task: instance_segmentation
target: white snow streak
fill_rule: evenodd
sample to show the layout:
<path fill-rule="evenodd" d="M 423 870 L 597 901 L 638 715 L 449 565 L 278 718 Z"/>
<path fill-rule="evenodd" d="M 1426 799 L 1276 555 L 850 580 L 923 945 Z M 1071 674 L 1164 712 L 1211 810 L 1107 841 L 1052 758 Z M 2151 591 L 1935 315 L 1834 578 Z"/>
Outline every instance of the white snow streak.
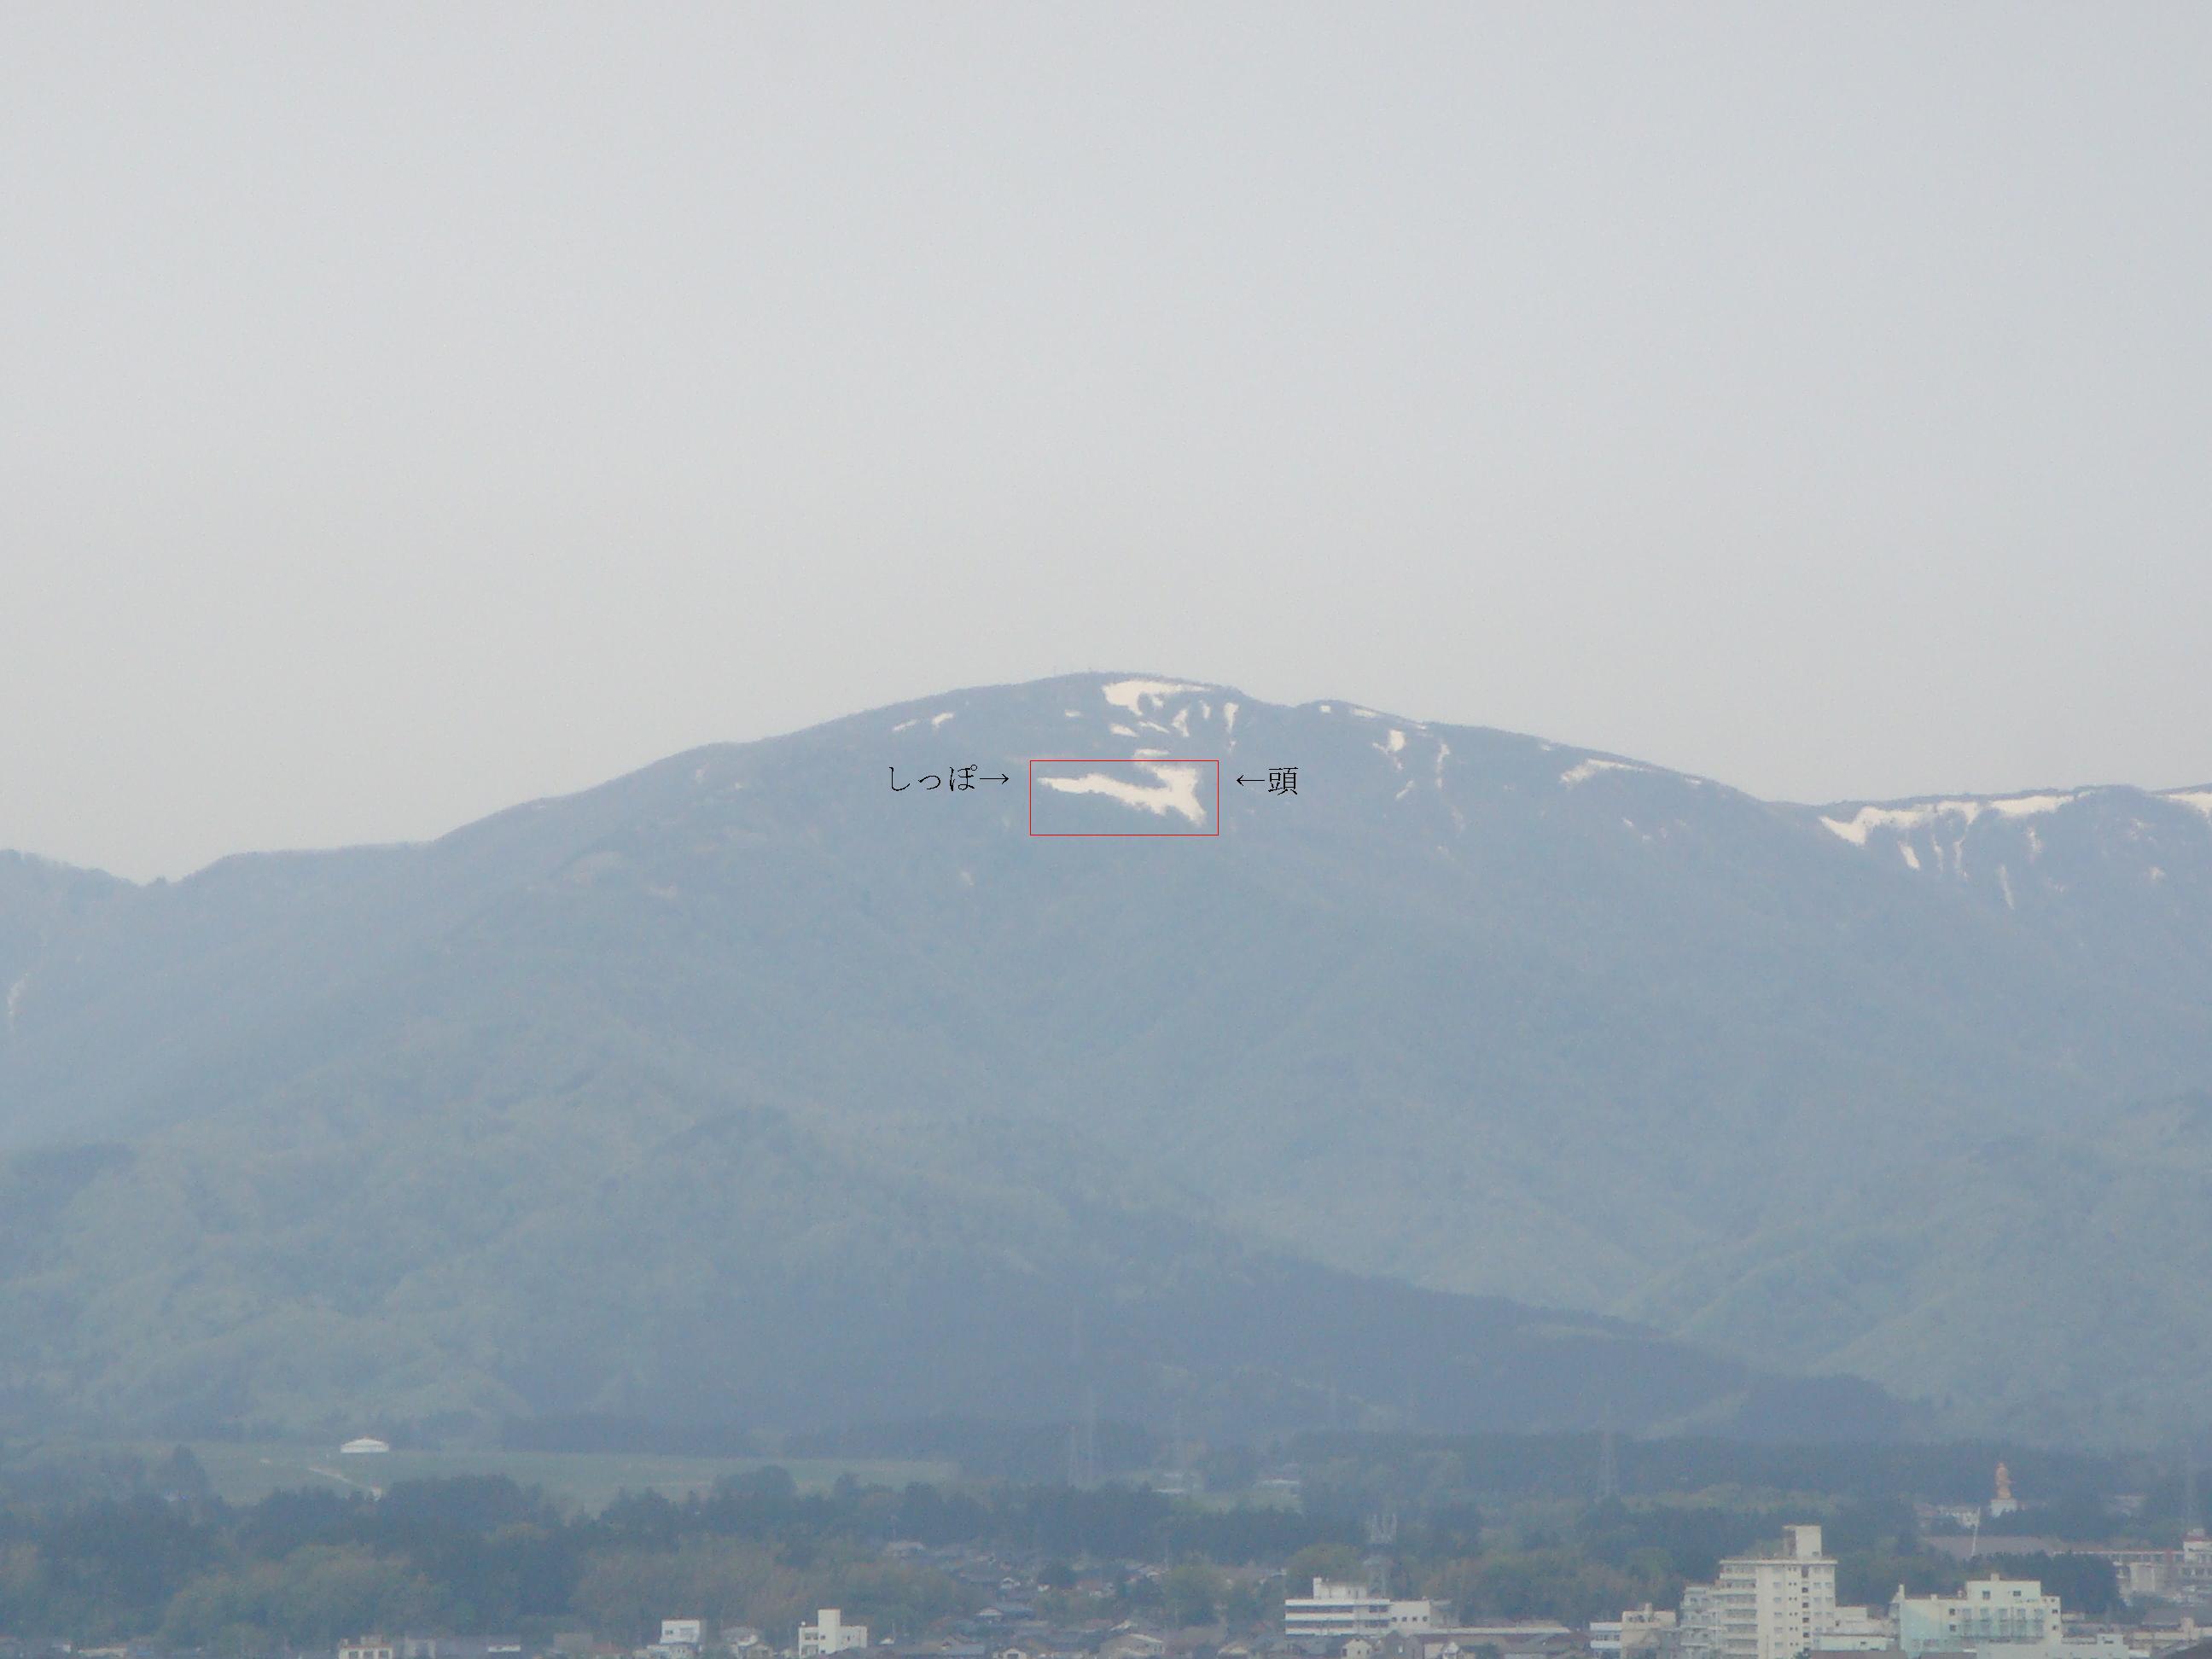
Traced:
<path fill-rule="evenodd" d="M 1631 763 L 1591 757 L 1559 775 L 1559 782 L 1571 787 L 1606 771 L 1642 772 L 1650 769 Z"/>
<path fill-rule="evenodd" d="M 1146 713 L 1144 704 L 1147 700 L 1158 701 L 1177 693 L 1199 691 L 1207 689 L 1200 685 L 1180 683 L 1131 679 L 1107 684 L 1102 687 L 1102 696 L 1109 703 L 1124 708 L 1132 717 L 1143 718 Z"/>
<path fill-rule="evenodd" d="M 2162 799 L 2172 800 L 2196 811 L 2212 821 L 2212 790 L 2178 790 L 2164 793 Z"/>
<path fill-rule="evenodd" d="M 2008 818 L 2036 816 L 2054 811 L 2079 799 L 2079 793 L 2036 794 L 1991 799 L 1984 803 L 1987 809 Z"/>
<path fill-rule="evenodd" d="M 1856 845 L 1864 846 L 1871 831 L 1877 829 L 1893 829 L 1903 831 L 1920 827 L 1929 822 L 1933 815 L 1929 809 L 1865 806 L 1849 820 L 1822 817 L 1821 823 L 1838 836 Z"/>
<path fill-rule="evenodd" d="M 1037 781 L 1046 787 L 1071 794 L 1099 794 L 1162 817 L 1173 812 L 1195 824 L 1204 823 L 1207 809 L 1199 799 L 1199 786 L 1203 767 L 1150 764 L 1143 768 L 1160 781 L 1150 786 L 1094 772 L 1073 777 L 1047 775 Z"/>
<path fill-rule="evenodd" d="M 1996 798 L 1966 798 L 1912 803 L 1895 806 L 1863 805 L 1849 820 L 1822 817 L 1821 823 L 1840 837 L 1863 847 L 1874 830 L 1891 830 L 1901 832 L 1923 827 L 1947 817 L 1960 820 L 1962 827 L 1970 826 L 1985 811 L 2008 818 L 2027 817 L 2051 812 L 2081 798 L 2077 793 L 2036 793 Z"/>

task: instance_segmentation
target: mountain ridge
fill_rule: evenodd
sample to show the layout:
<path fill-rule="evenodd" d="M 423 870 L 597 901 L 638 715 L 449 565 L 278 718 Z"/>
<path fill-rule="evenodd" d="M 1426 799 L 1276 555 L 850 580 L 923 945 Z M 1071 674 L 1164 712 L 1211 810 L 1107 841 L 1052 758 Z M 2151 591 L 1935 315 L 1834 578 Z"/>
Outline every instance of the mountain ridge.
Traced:
<path fill-rule="evenodd" d="M 2203 1323 L 2168 1304 L 2203 1260 L 2203 1132 L 2185 1109 L 2212 1054 L 2199 904 L 2212 887 L 2212 825 L 2198 812 L 2130 837 L 2121 817 L 1969 814 L 1966 880 L 1938 882 L 1869 832 L 1859 845 L 1804 808 L 1595 750 L 1396 715 L 1334 697 L 1286 708 L 1211 683 L 1135 675 L 1079 675 L 921 697 L 751 744 L 702 745 L 573 796 L 524 804 L 431 841 L 360 854 L 240 854 L 180 882 L 110 891 L 44 949 L 0 1047 L 0 1143 L 191 1144 L 205 1172 L 315 1124 L 317 1153 L 368 1147 L 392 1202 L 419 1176 L 384 1150 L 404 1123 L 441 1146 L 536 1110 L 589 1142 L 618 1098 L 647 1117 L 745 1101 L 850 1139 L 849 1125 L 921 1125 L 908 1157 L 927 1163 L 928 1127 L 984 1115 L 1062 1148 L 1055 1157 L 1174 1184 L 1182 1206 L 1243 1247 L 1430 1289 L 1630 1316 L 1762 1365 L 1852 1371 L 1983 1427 L 2091 1437 L 2171 1432 L 2187 1420 Z M 1030 840 L 1017 785 L 971 795 L 895 793 L 881 768 L 1022 772 L 1069 738 L 1146 764 L 1195 753 L 1301 769 L 1297 797 L 1224 788 L 1219 835 L 1200 847 Z M 2057 1293 L 2080 1304 L 2051 1334 L 1961 1330 L 1957 1310 Z M 1991 901 L 1993 834 L 2060 827 L 2040 855 L 2005 845 L 2051 902 Z M 131 1277 L 80 1241 L 50 1270 L 90 1285 Z M 2154 1358 L 2147 1379 L 2100 1380 L 2085 1340 Z M 2158 1286 L 2141 1304 L 2075 1285 L 2085 1274 Z M 2033 1285 L 2005 1262 L 2007 1241 L 2039 1238 Z M 1990 1229 L 1992 1249 L 1961 1261 L 1946 1229 Z M 393 1315 L 433 1370 L 446 1342 Z M 2172 866 L 2138 904 L 2148 844 Z M 804 1180 L 835 1190 L 821 1152 Z M 528 1224 L 527 1194 L 494 1197 Z"/>

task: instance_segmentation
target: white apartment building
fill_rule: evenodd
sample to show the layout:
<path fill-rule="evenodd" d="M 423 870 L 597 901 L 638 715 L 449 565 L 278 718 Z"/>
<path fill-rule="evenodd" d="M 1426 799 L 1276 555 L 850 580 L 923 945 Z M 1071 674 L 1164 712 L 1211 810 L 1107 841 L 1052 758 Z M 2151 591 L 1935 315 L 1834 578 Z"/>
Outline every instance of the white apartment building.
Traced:
<path fill-rule="evenodd" d="M 1388 1634 L 1394 1632 L 1424 1632 L 1436 1627 L 1433 1603 L 1427 1601 L 1394 1601 L 1378 1595 L 1365 1584 L 1315 1578 L 1310 1597 L 1287 1598 L 1285 1602 L 1285 1629 L 1286 1636 L 1316 1636 L 1333 1638 Z"/>
<path fill-rule="evenodd" d="M 1994 1578 L 1969 1581 L 1959 1597 L 1907 1597 L 1900 1589 L 1892 1604 L 1899 1644 L 1909 1659 L 1916 1659 L 1928 1649 L 1999 1649 L 2022 1656 L 2030 1650 L 2057 1650 L 2064 1642 L 2059 1597 L 2044 1595 L 2039 1581 Z"/>
<path fill-rule="evenodd" d="M 1720 1644 L 1719 1607 L 1713 1585 L 1691 1584 L 1685 1587 L 1678 1619 L 1678 1650 L 1681 1659 L 1717 1659 Z"/>
<path fill-rule="evenodd" d="M 1812 1525 L 1784 1527 L 1780 1548 L 1723 1559 L 1713 1592 L 1719 1638 L 1715 1659 L 1796 1659 L 1812 1650 L 1835 1618 L 1835 1559 L 1823 1553 L 1821 1528 Z"/>
<path fill-rule="evenodd" d="M 818 1609 L 817 1622 L 799 1626 L 798 1650 L 801 1659 L 866 1648 L 870 1639 L 866 1626 L 843 1623 L 840 1608 Z"/>

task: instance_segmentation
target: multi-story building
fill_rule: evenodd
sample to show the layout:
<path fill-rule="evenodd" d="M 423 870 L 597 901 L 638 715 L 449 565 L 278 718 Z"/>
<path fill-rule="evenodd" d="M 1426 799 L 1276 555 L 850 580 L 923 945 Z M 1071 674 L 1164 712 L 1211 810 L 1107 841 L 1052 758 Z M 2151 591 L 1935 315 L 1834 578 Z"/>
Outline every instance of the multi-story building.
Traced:
<path fill-rule="evenodd" d="M 2178 1582 L 2179 1551 L 2155 1549 L 2117 1548 L 2089 1551 L 2112 1565 L 2120 1595 L 2129 1602 L 2161 1598 L 2172 1594 Z"/>
<path fill-rule="evenodd" d="M 1838 1607 L 1833 1609 L 1825 1626 L 1815 1632 L 1814 1650 L 1821 1654 L 1880 1652 L 1894 1649 L 1896 1643 L 1892 1621 L 1884 1614 L 1865 1607 Z"/>
<path fill-rule="evenodd" d="M 1720 1620 L 1719 1605 L 1712 1585 L 1692 1584 L 1685 1587 L 1678 1618 L 1677 1644 L 1680 1659 L 1717 1659 L 1720 1644 Z"/>
<path fill-rule="evenodd" d="M 1817 1525 L 1784 1527 L 1779 1547 L 1723 1559 L 1713 1592 L 1718 1626 L 1717 1659 L 1796 1659 L 1812 1650 L 1834 1616 L 1836 1560 L 1822 1553 L 1821 1530 Z"/>
<path fill-rule="evenodd" d="M 2203 1529 L 2192 1529 L 2187 1534 L 2179 1553 L 2179 1577 L 2180 1591 L 2185 1595 L 2195 1597 L 2212 1597 L 2212 1540 Z"/>
<path fill-rule="evenodd" d="M 2057 1650 L 2064 1641 L 2059 1597 L 2045 1595 L 2039 1581 L 1994 1578 L 1969 1581 L 1958 1597 L 1908 1597 L 1900 1590 L 1892 1603 L 1899 1644 L 1909 1659 L 1916 1659 L 1929 1649 L 1974 1649 L 1990 1659 L 1989 1649 L 2024 1656 L 2031 1650 Z"/>
<path fill-rule="evenodd" d="M 1656 1609 L 1648 1602 L 1639 1608 L 1625 1610 L 1619 1620 L 1593 1622 L 1589 1630 L 1589 1644 L 1595 1659 L 1648 1659 L 1661 1653 L 1672 1644 L 1677 1632 L 1678 1614 L 1673 1610 Z"/>
<path fill-rule="evenodd" d="M 1330 1638 L 1382 1635 L 1395 1632 L 1426 1632 L 1437 1625 L 1433 1604 L 1427 1601 L 1392 1601 L 1365 1584 L 1315 1578 L 1310 1596 L 1285 1599 L 1285 1633 L 1290 1637 L 1315 1636 Z"/>
<path fill-rule="evenodd" d="M 2179 1549 L 2106 1549 L 2092 1551 L 2113 1565 L 2122 1596 L 2131 1601 L 2168 1599 L 2191 1601 L 2212 1599 L 2212 1541 L 2202 1529 L 2188 1532 Z"/>
<path fill-rule="evenodd" d="M 818 1609 L 817 1622 L 799 1626 L 798 1650 L 801 1659 L 814 1659 L 817 1656 L 831 1655 L 854 1650 L 865 1650 L 869 1644 L 869 1632 L 865 1626 L 845 1624 L 840 1608 Z"/>

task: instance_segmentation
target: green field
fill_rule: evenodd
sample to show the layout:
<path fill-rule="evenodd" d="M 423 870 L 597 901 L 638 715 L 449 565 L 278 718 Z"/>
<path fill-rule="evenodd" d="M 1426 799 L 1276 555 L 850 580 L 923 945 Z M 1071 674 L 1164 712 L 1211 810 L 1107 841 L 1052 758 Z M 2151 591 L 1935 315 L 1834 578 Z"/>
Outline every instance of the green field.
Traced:
<path fill-rule="evenodd" d="M 252 1503 L 275 1491 L 304 1488 L 379 1491 L 398 1481 L 465 1474 L 502 1474 L 522 1485 L 540 1486 L 565 1509 L 595 1510 L 623 1491 L 655 1491 L 674 1498 L 705 1490 L 723 1475 L 775 1465 L 787 1470 L 802 1491 L 822 1491 L 846 1474 L 862 1483 L 897 1486 L 910 1481 L 948 1481 L 957 1477 L 957 1466 L 949 1462 L 745 1458 L 488 1450 L 395 1451 L 381 1455 L 341 1456 L 334 1444 L 187 1443 L 224 1500 Z M 172 1449 L 165 1442 L 115 1447 L 158 1460 Z"/>

